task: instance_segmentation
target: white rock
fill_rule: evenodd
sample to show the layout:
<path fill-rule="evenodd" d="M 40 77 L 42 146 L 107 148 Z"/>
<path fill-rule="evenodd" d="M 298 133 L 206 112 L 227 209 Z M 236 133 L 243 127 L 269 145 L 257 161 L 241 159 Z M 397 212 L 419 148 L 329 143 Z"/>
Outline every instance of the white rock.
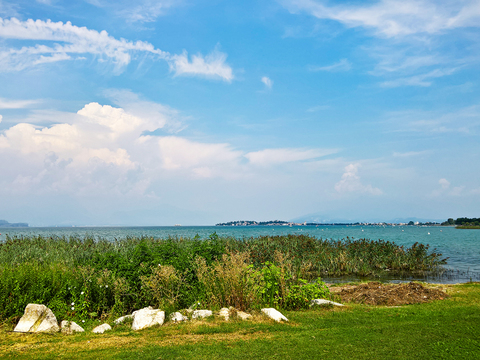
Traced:
<path fill-rule="evenodd" d="M 265 314 L 265 315 L 274 320 L 278 322 L 282 321 L 280 320 L 288 321 L 288 319 L 282 314 L 277 310 L 273 308 L 264 308 L 260 310 Z"/>
<path fill-rule="evenodd" d="M 242 311 L 237 311 L 237 317 L 238 317 L 242 320 L 247 320 L 253 317 L 252 316 L 252 315 Z"/>
<path fill-rule="evenodd" d="M 75 332 L 84 332 L 84 329 L 74 322 L 72 320 L 71 322 L 69 321 L 63 320 L 61 323 L 61 332 L 65 334 L 72 334 Z"/>
<path fill-rule="evenodd" d="M 92 332 L 95 333 L 101 334 L 104 333 L 104 332 L 112 329 L 110 325 L 106 323 L 103 324 L 98 326 L 93 329 Z"/>
<path fill-rule="evenodd" d="M 226 308 L 221 308 L 219 312 L 219 316 L 224 318 L 226 322 L 227 320 L 228 322 L 230 315 L 230 309 Z"/>
<path fill-rule="evenodd" d="M 24 314 L 15 328 L 13 332 L 55 332 L 59 331 L 58 323 L 56 318 L 52 311 L 44 305 L 36 304 L 28 304 L 25 309 Z"/>
<path fill-rule="evenodd" d="M 123 316 L 115 320 L 114 323 L 118 325 L 122 323 L 126 320 L 128 319 L 132 319 L 134 317 L 131 315 L 126 315 L 124 316 Z"/>
<path fill-rule="evenodd" d="M 188 320 L 188 317 L 187 317 L 183 315 L 179 312 L 174 312 L 176 313 L 171 313 L 169 316 L 170 321 L 175 322 L 179 322 Z"/>
<path fill-rule="evenodd" d="M 311 301 L 311 305 L 326 305 L 330 304 L 336 306 L 344 306 L 343 304 L 339 303 L 324 299 L 315 299 Z"/>
<path fill-rule="evenodd" d="M 163 325 L 165 318 L 165 312 L 157 309 L 153 309 L 150 307 L 139 310 L 132 313 L 133 317 L 132 330 L 139 330 L 150 327 L 156 325 Z"/>
<path fill-rule="evenodd" d="M 213 314 L 211 310 L 195 310 L 192 315 L 192 319 L 205 318 L 210 316 Z"/>

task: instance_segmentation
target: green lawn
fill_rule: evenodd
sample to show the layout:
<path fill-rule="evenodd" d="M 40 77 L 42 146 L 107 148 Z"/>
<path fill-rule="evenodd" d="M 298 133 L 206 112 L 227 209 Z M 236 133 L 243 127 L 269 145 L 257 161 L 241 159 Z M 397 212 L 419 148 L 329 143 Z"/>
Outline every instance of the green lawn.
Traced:
<path fill-rule="evenodd" d="M 134 333 L 126 326 L 122 326 L 102 335 L 96 335 L 89 332 L 72 336 L 11 333 L 13 324 L 4 324 L 0 331 L 0 358 L 50 359 L 60 357 L 69 359 L 283 359 L 480 359 L 480 283 L 443 286 L 452 297 L 430 303 L 392 308 L 361 305 L 350 305 L 344 308 L 326 308 L 295 312 L 283 312 L 291 321 L 279 324 L 259 318 L 250 322 L 212 320 L 178 325 L 166 325 Z"/>

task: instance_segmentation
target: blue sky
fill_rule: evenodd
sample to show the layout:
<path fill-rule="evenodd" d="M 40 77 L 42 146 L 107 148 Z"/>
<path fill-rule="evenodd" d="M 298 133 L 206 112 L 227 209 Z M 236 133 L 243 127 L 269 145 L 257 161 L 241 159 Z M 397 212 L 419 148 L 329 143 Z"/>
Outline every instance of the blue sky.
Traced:
<path fill-rule="evenodd" d="M 32 225 L 199 225 L 234 220 L 306 219 L 320 221 L 376 221 L 412 217 L 435 220 L 464 216 L 479 217 L 480 196 L 480 0 L 446 1 L 358 1 L 278 0 L 253 1 L 189 0 L 102 0 L 66 1 L 62 0 L 0 1 L 0 220 L 28 222 Z"/>

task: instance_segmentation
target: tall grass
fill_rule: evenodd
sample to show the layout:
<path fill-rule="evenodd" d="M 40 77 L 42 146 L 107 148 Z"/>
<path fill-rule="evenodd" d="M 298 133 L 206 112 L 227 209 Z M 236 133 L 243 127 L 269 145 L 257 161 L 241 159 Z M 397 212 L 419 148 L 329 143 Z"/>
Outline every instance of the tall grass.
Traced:
<path fill-rule="evenodd" d="M 415 244 L 408 249 L 387 241 L 354 240 L 330 241 L 302 235 L 293 235 L 269 237 L 265 236 L 246 239 L 221 238 L 213 234 L 206 239 L 133 237 L 112 241 L 88 237 L 44 237 L 40 236 L 10 237 L 0 244 L 0 320 L 20 316 L 28 303 L 42 303 L 50 307 L 60 318 L 82 320 L 120 315 L 150 305 L 170 310 L 184 308 L 200 301 L 203 305 L 213 307 L 233 306 L 239 309 L 253 308 L 267 305 L 293 309 L 307 306 L 310 297 L 325 295 L 325 286 L 318 278 L 329 276 L 352 275 L 366 276 L 375 275 L 388 270 L 391 274 L 409 272 L 436 271 L 446 262 L 439 253 L 429 252 L 428 245 Z"/>

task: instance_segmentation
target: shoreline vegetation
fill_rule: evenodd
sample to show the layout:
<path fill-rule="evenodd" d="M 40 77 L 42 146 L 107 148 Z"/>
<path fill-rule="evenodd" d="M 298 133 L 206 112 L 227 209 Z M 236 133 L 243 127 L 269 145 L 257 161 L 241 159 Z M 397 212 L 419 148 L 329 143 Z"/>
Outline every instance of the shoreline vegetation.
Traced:
<path fill-rule="evenodd" d="M 328 296 L 328 288 L 320 279 L 329 276 L 355 275 L 366 277 L 373 277 L 386 273 L 393 275 L 441 272 L 447 260 L 426 245 L 416 243 L 408 249 L 389 241 L 361 239 L 354 241 L 348 238 L 338 241 L 319 239 L 305 235 L 265 236 L 240 239 L 219 236 L 214 233 L 205 239 L 171 237 L 164 239 L 148 237 L 129 237 L 112 241 L 89 237 L 55 237 L 32 236 L 8 237 L 0 245 L 0 321 L 14 321 L 19 319 L 28 303 L 44 304 L 62 319 L 81 321 L 110 318 L 130 313 L 134 310 L 149 306 L 165 309 L 167 313 L 186 308 L 198 303 L 213 310 L 231 306 L 240 310 L 273 307 L 286 310 L 308 309 L 310 299 Z"/>

